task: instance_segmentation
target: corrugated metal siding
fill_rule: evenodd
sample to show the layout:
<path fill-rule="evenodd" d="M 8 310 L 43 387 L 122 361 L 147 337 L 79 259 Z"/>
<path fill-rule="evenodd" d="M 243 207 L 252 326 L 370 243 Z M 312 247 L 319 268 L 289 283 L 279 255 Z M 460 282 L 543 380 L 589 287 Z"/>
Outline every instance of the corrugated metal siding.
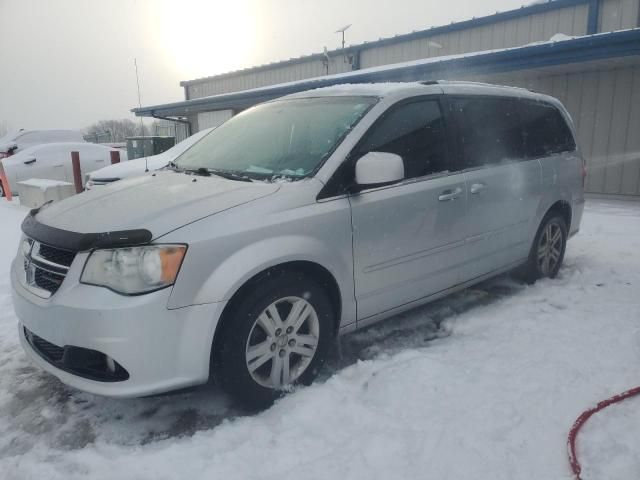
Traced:
<path fill-rule="evenodd" d="M 590 6 L 586 3 L 478 26 L 425 37 L 375 46 L 375 42 L 363 46 L 360 52 L 360 68 L 364 68 L 445 55 L 512 47 L 549 39 L 556 33 L 578 36 L 587 34 L 587 26 Z M 326 75 L 326 67 L 320 59 L 313 58 L 290 64 L 282 65 L 274 64 L 272 68 L 243 72 L 211 79 L 187 86 L 189 98 L 197 98 Z M 640 0 L 600 0 L 598 15 L 598 31 L 603 32 L 640 27 Z M 351 64 L 343 60 L 343 56 L 333 53 L 329 65 L 329 74 L 351 71 Z"/>
<path fill-rule="evenodd" d="M 586 34 L 588 5 L 584 4 L 505 21 L 415 40 L 365 49 L 361 54 L 361 68 L 370 67 L 437 56 L 520 46 L 536 41 L 547 40 L 557 33 L 576 36 Z"/>
<path fill-rule="evenodd" d="M 547 40 L 557 33 L 576 36 L 586 34 L 588 13 L 589 8 L 587 4 L 583 4 L 485 25 L 422 38 L 377 46 L 364 46 L 360 53 L 360 68 L 364 68 L 425 58 L 524 45 L 536 41 Z M 264 70 L 240 72 L 236 75 L 215 78 L 187 86 L 189 98 L 193 99 L 208 96 L 326 75 L 326 68 L 321 60 L 316 59 L 302 60 L 298 63 L 279 66 L 275 63 L 272 68 Z M 329 64 L 329 74 L 351 71 L 351 65 L 340 55 L 331 57 Z M 638 0 L 602 0 L 606 2 L 619 2 L 634 3 L 637 11 Z"/>
<path fill-rule="evenodd" d="M 616 194 L 640 194 L 640 139 L 637 134 L 640 130 L 640 67 L 572 74 L 552 77 L 554 80 L 563 76 L 570 88 L 552 88 L 546 91 L 565 103 L 576 123 L 578 131 L 578 141 L 587 160 L 588 172 L 586 191 L 595 193 Z"/>
<path fill-rule="evenodd" d="M 220 110 L 218 111 L 204 112 L 197 114 L 198 131 L 212 127 L 216 127 L 220 125 L 233 116 L 233 110 Z"/>
<path fill-rule="evenodd" d="M 199 98 L 218 94 L 244 90 L 320 76 L 326 75 L 327 69 L 321 60 L 310 60 L 290 65 L 280 66 L 274 65 L 273 69 L 242 73 L 233 76 L 225 77 L 187 86 L 190 99 Z M 343 55 L 331 57 L 329 64 L 329 74 L 341 73 L 351 71 L 351 64 L 345 60 Z"/>
<path fill-rule="evenodd" d="M 600 0 L 600 6 L 598 24 L 598 31 L 605 32 L 633 28 L 640 26 L 639 21 L 639 8 L 640 2 L 637 0 Z"/>
<path fill-rule="evenodd" d="M 577 130 L 577 141 L 587 161 L 588 173 L 586 191 L 593 193 L 630 195 L 640 195 L 640 111 L 640 67 L 616 69 L 535 77 L 527 77 L 520 73 L 509 75 L 473 77 L 464 79 L 489 82 L 522 87 L 551 95 L 562 101 L 571 115 Z"/>

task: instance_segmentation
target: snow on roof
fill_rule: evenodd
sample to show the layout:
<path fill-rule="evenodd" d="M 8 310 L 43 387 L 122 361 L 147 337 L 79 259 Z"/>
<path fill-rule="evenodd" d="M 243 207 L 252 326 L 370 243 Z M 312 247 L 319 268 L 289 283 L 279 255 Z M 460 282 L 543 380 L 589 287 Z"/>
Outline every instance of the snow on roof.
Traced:
<path fill-rule="evenodd" d="M 69 148 L 79 148 L 84 149 L 93 147 L 106 149 L 107 150 L 117 150 L 117 148 L 107 146 L 102 144 L 98 144 L 89 142 L 57 142 L 53 143 L 44 143 L 31 146 L 22 150 L 20 153 L 26 153 L 38 151 L 42 149 L 46 149 L 52 147 L 60 148 L 64 147 Z"/>
<path fill-rule="evenodd" d="M 275 100 L 323 96 L 373 96 L 384 97 L 390 95 L 418 93 L 424 94 L 445 92 L 451 88 L 460 87 L 465 88 L 465 93 L 490 93 L 495 95 L 516 96 L 524 96 L 536 98 L 547 96 L 519 87 L 504 86 L 478 82 L 441 80 L 430 82 L 393 82 L 362 84 L 340 84 L 294 93 Z"/>
<path fill-rule="evenodd" d="M 432 87 L 419 82 L 387 82 L 385 83 L 372 83 L 368 84 L 356 83 L 345 83 L 294 93 L 281 98 L 296 98 L 321 95 L 332 96 L 350 95 L 357 96 L 377 96 L 381 97 L 389 94 L 407 90 L 423 90 Z"/>

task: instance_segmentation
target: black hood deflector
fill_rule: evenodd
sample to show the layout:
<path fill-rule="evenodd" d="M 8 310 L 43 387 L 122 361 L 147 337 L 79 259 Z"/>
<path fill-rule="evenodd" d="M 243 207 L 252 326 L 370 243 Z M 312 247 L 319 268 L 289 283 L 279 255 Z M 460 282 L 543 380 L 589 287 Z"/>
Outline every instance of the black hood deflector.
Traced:
<path fill-rule="evenodd" d="M 35 217 L 37 211 L 32 211 L 25 219 L 22 224 L 22 230 L 27 236 L 45 244 L 71 251 L 85 251 L 100 248 L 107 248 L 142 245 L 150 242 L 152 238 L 152 234 L 149 230 L 143 229 L 117 231 L 98 233 L 79 233 L 60 229 L 43 224 L 37 221 Z"/>

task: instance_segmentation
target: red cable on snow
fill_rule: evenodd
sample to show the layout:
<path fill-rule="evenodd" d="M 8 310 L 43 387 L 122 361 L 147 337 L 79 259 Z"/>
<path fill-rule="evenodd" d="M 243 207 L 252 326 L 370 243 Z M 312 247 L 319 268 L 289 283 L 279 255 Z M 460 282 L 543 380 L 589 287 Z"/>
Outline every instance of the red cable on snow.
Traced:
<path fill-rule="evenodd" d="M 573 472 L 577 480 L 581 480 L 580 474 L 581 472 L 581 466 L 578 460 L 576 452 L 576 440 L 578 432 L 591 416 L 601 410 L 613 404 L 617 403 L 634 396 L 640 394 L 640 386 L 639 386 L 600 402 L 594 407 L 584 412 L 577 418 L 570 431 L 568 437 L 568 449 L 569 461 Z"/>

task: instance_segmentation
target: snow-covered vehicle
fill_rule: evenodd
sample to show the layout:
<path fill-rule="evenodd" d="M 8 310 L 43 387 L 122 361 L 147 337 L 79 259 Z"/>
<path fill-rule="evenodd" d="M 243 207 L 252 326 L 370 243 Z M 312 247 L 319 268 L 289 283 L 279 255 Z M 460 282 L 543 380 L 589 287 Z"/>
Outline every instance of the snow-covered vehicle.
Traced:
<path fill-rule="evenodd" d="M 73 182 L 73 171 L 71 157 L 71 151 L 79 152 L 82 175 L 101 168 L 110 163 L 110 153 L 113 149 L 102 145 L 85 142 L 58 143 L 42 144 L 29 147 L 14 155 L 0 160 L 3 167 L 12 192 L 17 192 L 17 182 L 34 178 L 66 181 Z M 126 151 L 119 151 L 121 160 L 126 162 L 127 156 Z"/>
<path fill-rule="evenodd" d="M 0 159 L 9 157 L 25 149 L 35 145 L 64 142 L 84 142 L 83 135 L 80 131 L 72 130 L 24 130 L 24 129 L 6 135 L 0 139 Z"/>
<path fill-rule="evenodd" d="M 558 99 L 521 89 L 457 82 L 334 86 L 295 94 L 250 108 L 227 121 L 177 158 L 167 170 L 127 180 L 33 210 L 21 225 L 24 234 L 12 267 L 11 281 L 22 346 L 33 361 L 71 386 L 94 393 L 118 397 L 143 396 L 205 383 L 212 376 L 241 403 L 264 406 L 294 384 L 309 384 L 318 373 L 333 338 L 519 267 L 529 280 L 557 276 L 569 237 L 578 232 L 584 207 L 584 163 L 575 142 L 570 117 Z"/>
<path fill-rule="evenodd" d="M 168 163 L 172 161 L 206 135 L 214 129 L 210 128 L 200 131 L 193 135 L 178 143 L 171 148 L 157 155 L 131 160 L 125 163 L 121 163 L 110 165 L 90 173 L 86 183 L 86 189 L 90 190 L 96 187 L 107 185 L 122 179 L 142 175 L 148 171 L 151 172 L 166 167 Z"/>

